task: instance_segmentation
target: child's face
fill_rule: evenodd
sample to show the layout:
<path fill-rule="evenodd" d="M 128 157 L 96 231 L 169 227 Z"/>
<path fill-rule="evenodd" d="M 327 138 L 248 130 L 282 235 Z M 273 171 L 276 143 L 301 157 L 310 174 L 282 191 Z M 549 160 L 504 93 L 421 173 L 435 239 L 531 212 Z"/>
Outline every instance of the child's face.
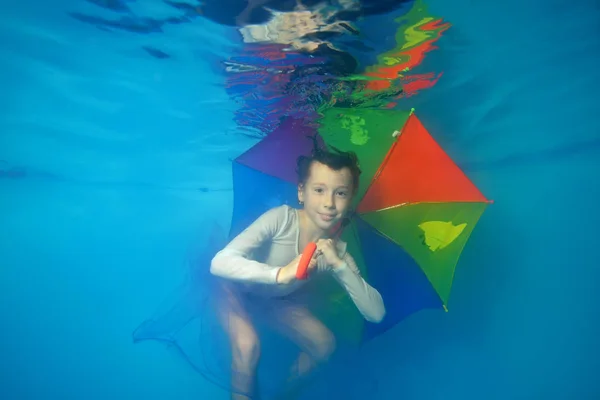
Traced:
<path fill-rule="evenodd" d="M 310 168 L 310 173 L 305 185 L 299 185 L 298 196 L 299 200 L 304 203 L 304 208 L 307 214 L 314 224 L 321 229 L 326 230 L 331 228 L 343 218 L 351 203 L 353 192 L 352 176 L 350 170 L 346 168 L 336 171 L 323 164 L 317 162 L 313 162 Z"/>

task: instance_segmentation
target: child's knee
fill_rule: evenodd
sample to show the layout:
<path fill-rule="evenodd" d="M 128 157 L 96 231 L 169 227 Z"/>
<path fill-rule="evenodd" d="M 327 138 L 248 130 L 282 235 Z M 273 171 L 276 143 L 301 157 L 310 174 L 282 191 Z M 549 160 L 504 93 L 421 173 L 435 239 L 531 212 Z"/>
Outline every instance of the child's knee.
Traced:
<path fill-rule="evenodd" d="M 255 367 L 258 363 L 260 357 L 261 349 L 259 338 L 254 334 L 240 334 L 235 339 L 233 345 L 233 356 L 235 364 L 248 367 Z"/>
<path fill-rule="evenodd" d="M 319 362 L 326 362 L 332 356 L 336 349 L 336 341 L 335 337 L 331 331 L 327 330 L 321 335 L 320 340 L 316 343 L 315 350 L 313 357 Z"/>

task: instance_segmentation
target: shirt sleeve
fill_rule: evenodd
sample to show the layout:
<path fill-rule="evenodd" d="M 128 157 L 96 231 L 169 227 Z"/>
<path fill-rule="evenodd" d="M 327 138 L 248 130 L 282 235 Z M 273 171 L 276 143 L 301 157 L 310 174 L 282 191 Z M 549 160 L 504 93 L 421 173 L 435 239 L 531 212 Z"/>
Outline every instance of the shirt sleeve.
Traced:
<path fill-rule="evenodd" d="M 220 277 L 233 280 L 257 283 L 276 284 L 278 266 L 273 266 L 253 260 L 253 254 L 265 243 L 272 240 L 284 225 L 287 218 L 286 210 L 281 206 L 270 210 L 262 215 L 247 228 L 237 236 L 222 250 L 217 253 L 212 260 L 210 270 L 212 274 Z"/>
<path fill-rule="evenodd" d="M 336 268 L 331 268 L 334 277 L 345 289 L 360 312 L 367 321 L 377 323 L 381 322 L 385 316 L 386 312 L 383 300 L 379 292 L 367 283 L 362 277 L 353 257 L 347 252 L 342 259 L 344 263 Z"/>

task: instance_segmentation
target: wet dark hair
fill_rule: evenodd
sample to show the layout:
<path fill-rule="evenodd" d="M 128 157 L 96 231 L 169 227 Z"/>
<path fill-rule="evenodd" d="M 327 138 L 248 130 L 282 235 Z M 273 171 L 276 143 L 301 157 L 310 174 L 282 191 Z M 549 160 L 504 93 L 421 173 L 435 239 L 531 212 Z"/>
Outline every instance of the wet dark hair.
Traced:
<path fill-rule="evenodd" d="M 355 193 L 359 186 L 359 180 L 361 172 L 357 155 L 353 152 L 344 152 L 339 150 L 332 146 L 330 146 L 333 151 L 321 148 L 315 135 L 308 137 L 313 140 L 314 147 L 310 156 L 300 156 L 297 160 L 297 172 L 299 184 L 304 185 L 309 177 L 311 167 L 314 162 L 318 162 L 327 166 L 335 171 L 339 171 L 347 167 L 351 172 L 353 184 L 353 190 Z"/>

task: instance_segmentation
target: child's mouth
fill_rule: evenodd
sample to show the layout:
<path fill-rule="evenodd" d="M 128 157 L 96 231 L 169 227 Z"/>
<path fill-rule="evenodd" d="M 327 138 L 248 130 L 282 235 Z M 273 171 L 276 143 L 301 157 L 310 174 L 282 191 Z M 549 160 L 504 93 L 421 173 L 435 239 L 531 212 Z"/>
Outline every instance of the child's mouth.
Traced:
<path fill-rule="evenodd" d="M 332 215 L 320 214 L 319 214 L 322 220 L 328 222 L 332 221 L 332 220 L 336 217 Z"/>

